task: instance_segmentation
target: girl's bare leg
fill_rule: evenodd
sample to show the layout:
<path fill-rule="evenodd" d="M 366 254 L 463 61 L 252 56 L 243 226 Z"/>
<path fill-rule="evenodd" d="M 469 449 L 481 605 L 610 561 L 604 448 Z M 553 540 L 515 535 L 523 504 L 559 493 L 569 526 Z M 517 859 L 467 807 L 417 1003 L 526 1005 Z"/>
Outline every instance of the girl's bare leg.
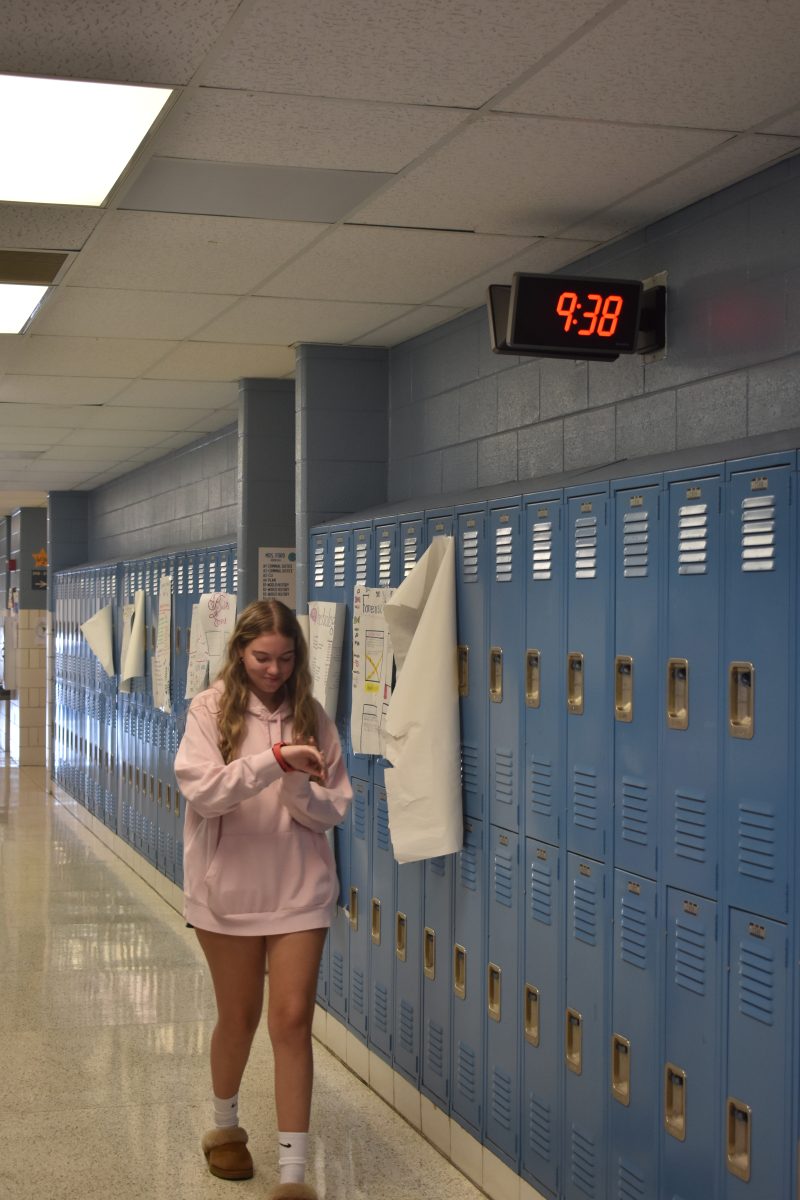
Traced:
<path fill-rule="evenodd" d="M 309 1127 L 313 1073 L 313 1063 L 311 1033 L 319 968 L 327 928 L 271 936 L 266 939 L 269 961 L 268 1027 L 273 1049 L 275 1065 L 275 1095 L 278 1130 L 305 1132 Z"/>
<path fill-rule="evenodd" d="M 218 1018 L 211 1040 L 211 1072 L 214 1095 L 220 1098 L 228 1098 L 237 1094 L 262 1012 L 266 961 L 266 937 L 227 935 L 196 929 L 198 939 L 208 962 L 215 990 Z"/>

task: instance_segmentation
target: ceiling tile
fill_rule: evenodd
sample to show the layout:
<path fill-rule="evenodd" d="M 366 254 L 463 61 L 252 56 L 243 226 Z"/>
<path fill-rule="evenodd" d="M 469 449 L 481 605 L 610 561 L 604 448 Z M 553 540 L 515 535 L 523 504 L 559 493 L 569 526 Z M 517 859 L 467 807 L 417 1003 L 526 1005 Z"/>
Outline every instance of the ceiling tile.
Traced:
<path fill-rule="evenodd" d="M 10 427 L 3 427 L 0 442 L 4 454 L 9 451 L 40 450 L 49 448 L 62 440 L 65 435 L 65 429 L 44 429 L 33 427 L 14 428 Z"/>
<path fill-rule="evenodd" d="M 36 334 L 87 336 L 108 338 L 166 339 L 181 340 L 202 327 L 232 304 L 231 296 L 219 296 L 115 289 L 70 287 L 62 286 L 36 321 Z"/>
<path fill-rule="evenodd" d="M 84 429 L 67 435 L 58 444 L 57 450 L 86 450 L 88 457 L 112 457 L 112 451 L 117 449 L 116 434 L 105 426 Z M 148 421 L 148 427 L 131 428 L 129 423 L 125 431 L 125 442 L 126 452 L 149 448 L 162 442 L 166 436 L 162 428 L 151 428 Z M 193 418 L 195 414 L 189 410 Z M 79 453 L 72 457 L 80 457 Z M 175 416 L 176 423 L 179 418 Z"/>
<path fill-rule="evenodd" d="M 156 213 L 113 212 L 66 275 L 69 285 L 189 292 L 205 292 L 216 295 L 246 293 L 319 235 L 326 228 L 315 224 Z"/>
<path fill-rule="evenodd" d="M 226 409 L 222 409 L 205 417 L 202 421 L 197 422 L 190 427 L 193 431 L 193 440 L 197 438 L 200 433 L 207 432 L 216 432 L 236 422 L 236 410 Z"/>
<path fill-rule="evenodd" d="M 0 379 L 0 402 L 26 404 L 63 405 L 91 405 L 105 403 L 125 387 L 126 381 L 122 379 L 27 375 L 8 374 Z"/>
<path fill-rule="evenodd" d="M 275 296 L 314 297 L 333 300 L 369 301 L 402 304 L 424 303 L 498 261 L 524 249 L 529 239 L 477 235 L 436 230 L 387 228 L 347 225 L 338 229 L 269 281 L 259 292 Z"/>
<path fill-rule="evenodd" d="M 429 306 L 419 306 L 402 317 L 374 330 L 355 340 L 353 344 L 374 346 L 391 347 L 431 329 L 459 315 L 464 309 L 455 307 Z"/>
<path fill-rule="evenodd" d="M 207 409 L 213 409 L 237 403 L 239 390 L 238 380 L 210 382 L 154 379 L 133 381 L 110 404 L 111 408 L 121 404 L 127 407 L 137 406 L 152 407 L 163 405 L 173 408 L 183 407 Z"/>
<path fill-rule="evenodd" d="M 15 374 L 28 374 L 115 377 L 135 377 L 156 363 L 175 346 L 175 342 L 113 338 L 69 337 L 52 337 L 33 334 L 23 340 L 22 348 L 14 363 Z"/>
<path fill-rule="evenodd" d="M 360 209 L 354 220 L 374 224 L 470 229 L 486 232 L 544 236 L 568 229 L 577 221 L 724 141 L 727 135 L 708 131 L 656 129 L 490 114 L 476 120 L 448 144 Z"/>
<path fill-rule="evenodd" d="M 47 502 L 46 492 L 42 491 L 21 490 L 0 490 L 0 514 L 8 514 L 18 507 L 44 507 Z"/>
<path fill-rule="evenodd" d="M 39 460 L 42 463 L 46 462 L 61 463 L 72 465 L 78 463 L 84 465 L 98 462 L 98 468 L 106 466 L 111 462 L 123 461 L 129 457 L 132 447 L 128 435 L 131 431 L 126 431 L 124 446 L 103 445 L 99 446 L 95 445 L 63 442 L 41 453 Z M 107 442 L 110 436 L 106 434 Z"/>
<path fill-rule="evenodd" d="M 282 298 L 251 297 L 240 300 L 226 313 L 202 331 L 202 340 L 230 342 L 258 343 L 260 338 L 272 345 L 306 341 L 325 342 L 348 342 L 376 325 L 403 315 L 408 309 L 403 305 L 377 305 L 373 303 L 350 303 L 343 301 L 319 301 Z"/>
<path fill-rule="evenodd" d="M 573 0 L 568 6 L 556 0 L 504 0 L 490 6 L 479 0 L 396 0 L 390 5 L 361 0 L 334 5 L 318 0 L 273 0 L 255 5 L 227 43 L 201 73 L 201 82 L 217 87 L 263 89 L 265 80 L 275 92 L 470 107 L 478 107 L 571 35 L 605 6 L 607 0 Z"/>
<path fill-rule="evenodd" d="M 69 206 L 10 203 L 0 203 L 0 245 L 7 248 L 32 249 L 80 250 L 104 214 L 102 209 Z"/>
<path fill-rule="evenodd" d="M 3 39 L 0 48 L 0 71 L 110 81 L 175 84 L 188 82 L 238 6 L 241 0 L 116 0 L 112 6 L 104 0 L 71 0 L 66 6 L 47 0 L 26 0 L 25 4 L 8 5 L 3 12 Z"/>
<path fill-rule="evenodd" d="M 153 147 L 159 155 L 243 163 L 252 163 L 358 171 L 396 172 L 452 130 L 466 117 L 463 110 L 416 105 L 380 104 L 315 97 L 216 89 L 200 87 L 181 98 L 160 129 Z"/>
<path fill-rule="evenodd" d="M 184 342 L 155 368 L 152 374 L 156 379 L 201 380 L 213 380 L 230 381 L 248 377 L 283 377 L 293 372 L 295 357 L 292 348 L 281 346 L 244 345 L 220 343 Z"/>
<path fill-rule="evenodd" d="M 767 123 L 761 132 L 794 136 L 800 136 L 800 108 L 797 108 L 775 121 Z"/>
<path fill-rule="evenodd" d="M 33 405 L 14 403 L 1 403 L 0 408 L 0 438 L 6 428 L 42 427 L 57 430 L 83 429 L 95 420 L 100 408 L 95 406 L 68 405 L 60 406 Z"/>
<path fill-rule="evenodd" d="M 16 335 L 0 335 L 0 373 L 8 371 L 12 369 L 13 364 L 21 349 L 23 339 Z"/>
<path fill-rule="evenodd" d="M 171 410 L 162 407 L 151 409 L 139 407 L 126 408 L 122 407 L 104 407 L 95 411 L 95 415 L 92 425 L 95 435 L 99 431 L 122 431 L 137 430 L 144 425 L 146 429 L 179 432 L 185 430 L 195 422 L 201 422 L 204 417 L 210 415 L 203 410 L 186 408 Z M 114 443 L 113 437 L 110 444 Z"/>
<path fill-rule="evenodd" d="M 795 0 L 772 0 L 768 3 L 732 3 L 728 0 L 660 0 L 630 0 L 500 102 L 504 110 L 604 120 L 742 131 L 797 102 L 797 49 L 800 44 L 800 7 Z"/>
<path fill-rule="evenodd" d="M 551 238 L 541 240 L 521 255 L 517 255 L 485 272 L 461 286 L 437 298 L 437 303 L 456 305 L 468 309 L 483 305 L 486 301 L 486 290 L 490 283 L 510 283 L 514 272 L 550 273 L 586 255 L 596 246 L 593 241 Z"/>

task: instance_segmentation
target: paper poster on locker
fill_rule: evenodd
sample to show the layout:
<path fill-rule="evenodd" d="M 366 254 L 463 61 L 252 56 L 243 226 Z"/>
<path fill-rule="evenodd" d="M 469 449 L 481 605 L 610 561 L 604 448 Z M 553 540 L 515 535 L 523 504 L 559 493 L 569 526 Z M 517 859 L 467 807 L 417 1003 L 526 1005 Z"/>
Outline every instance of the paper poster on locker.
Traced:
<path fill-rule="evenodd" d="M 123 682 L 143 676 L 145 672 L 145 596 L 144 590 L 136 590 L 133 605 L 123 605 L 123 642 L 121 660 L 120 677 Z"/>
<path fill-rule="evenodd" d="M 208 593 L 202 595 L 198 604 L 193 606 L 185 698 L 192 698 L 214 680 L 222 666 L 226 647 L 236 621 L 236 595 L 225 593 Z"/>
<path fill-rule="evenodd" d="M 384 606 L 394 593 L 392 588 L 369 588 L 359 584 L 354 588 L 353 619 L 351 738 L 355 753 L 379 755 L 383 753 L 382 730 L 391 695 L 393 656 L 391 643 L 384 615 Z"/>
<path fill-rule="evenodd" d="M 107 675 L 111 676 L 115 675 L 113 656 L 113 614 L 111 605 L 107 605 L 101 609 L 80 626 L 80 630 L 92 651 L 98 659 Z"/>
<path fill-rule="evenodd" d="M 191 624 L 190 628 L 185 699 L 191 699 L 206 688 L 208 680 L 208 665 L 209 661 L 208 648 L 200 614 L 200 605 L 196 604 L 192 606 Z"/>
<path fill-rule="evenodd" d="M 152 686 L 154 707 L 167 713 L 171 712 L 170 691 L 170 661 L 172 598 L 172 577 L 162 575 L 159 582 L 156 646 L 152 666 Z"/>
<path fill-rule="evenodd" d="M 308 633 L 309 657 L 314 696 L 323 707 L 330 718 L 335 721 L 339 688 L 343 634 L 346 608 L 344 604 L 325 601 L 312 601 L 309 607 L 308 620 Z"/>

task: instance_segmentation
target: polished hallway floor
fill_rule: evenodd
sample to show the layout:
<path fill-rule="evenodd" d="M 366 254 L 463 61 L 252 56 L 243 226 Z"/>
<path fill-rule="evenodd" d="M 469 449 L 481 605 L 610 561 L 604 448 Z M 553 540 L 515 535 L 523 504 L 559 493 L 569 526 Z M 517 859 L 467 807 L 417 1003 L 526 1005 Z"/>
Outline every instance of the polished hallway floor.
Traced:
<path fill-rule="evenodd" d="M 276 1179 L 271 1087 L 272 1061 L 265 1027 L 260 1028 L 241 1094 L 241 1121 L 249 1131 L 257 1170 L 254 1180 L 234 1184 L 215 1179 L 207 1172 L 198 1143 L 209 1123 L 208 1043 L 215 1018 L 212 991 L 195 938 L 176 912 L 47 793 L 43 771 L 12 766 L 0 756 L 0 1114 L 4 1144 L 0 1159 L 1 1200 L 190 1200 L 264 1197 Z M 309 1177 L 325 1200 L 480 1200 L 482 1193 L 324 1047 L 315 1042 L 316 1078 Z"/>

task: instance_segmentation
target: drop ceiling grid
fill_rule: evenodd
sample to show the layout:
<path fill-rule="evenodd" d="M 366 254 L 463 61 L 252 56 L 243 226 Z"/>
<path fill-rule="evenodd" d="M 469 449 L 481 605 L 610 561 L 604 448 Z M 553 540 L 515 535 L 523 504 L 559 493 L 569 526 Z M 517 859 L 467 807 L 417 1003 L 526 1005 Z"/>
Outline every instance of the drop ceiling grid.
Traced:
<path fill-rule="evenodd" d="M 153 366 L 178 343 L 174 342 L 138 339 L 78 337 L 66 336 L 55 337 L 34 334 L 22 340 L 20 352 L 14 363 L 14 372 L 18 374 L 134 378 Z"/>
<path fill-rule="evenodd" d="M 0 203 L 0 244 L 3 248 L 32 250 L 57 249 L 64 251 L 79 251 L 103 217 L 103 210 L 83 207 L 12 203 Z"/>
<path fill-rule="evenodd" d="M 224 381 L 195 381 L 148 379 L 140 379 L 127 384 L 118 395 L 108 401 L 108 407 L 154 407 L 167 404 L 173 408 L 195 408 L 199 406 L 211 411 L 238 405 L 238 380 Z"/>
<path fill-rule="evenodd" d="M 204 326 L 232 304 L 231 295 L 216 296 L 204 293 L 146 291 L 134 289 L 86 288 L 65 284 L 36 321 L 36 334 L 63 336 L 148 339 L 180 341 Z"/>
<path fill-rule="evenodd" d="M 407 305 L 362 303 L 339 300 L 322 301 L 280 297 L 257 297 L 242 298 L 221 317 L 209 324 L 195 340 L 229 342 L 257 343 L 262 336 L 274 344 L 290 344 L 303 341 L 348 342 L 377 325 L 405 315 L 409 312 Z"/>
<path fill-rule="evenodd" d="M 510 282 L 514 272 L 550 273 L 588 254 L 596 245 L 596 241 L 550 238 L 537 241 L 520 255 L 516 255 L 504 263 L 500 263 L 455 289 L 435 298 L 437 304 L 454 305 L 464 309 L 473 309 L 486 302 L 486 288 L 493 282 Z"/>
<path fill-rule="evenodd" d="M 31 405 L 41 404 L 50 405 L 94 405 L 107 403 L 126 386 L 126 380 L 117 378 L 90 378 L 83 376 L 68 377 L 56 376 L 21 375 L 9 373 L 0 379 L 0 403 L 15 403 Z"/>
<path fill-rule="evenodd" d="M 183 342 L 146 375 L 150 378 L 164 380 L 230 381 L 250 377 L 281 378 L 291 376 L 294 371 L 294 351 L 287 346 L 254 345 L 202 342 Z"/>

